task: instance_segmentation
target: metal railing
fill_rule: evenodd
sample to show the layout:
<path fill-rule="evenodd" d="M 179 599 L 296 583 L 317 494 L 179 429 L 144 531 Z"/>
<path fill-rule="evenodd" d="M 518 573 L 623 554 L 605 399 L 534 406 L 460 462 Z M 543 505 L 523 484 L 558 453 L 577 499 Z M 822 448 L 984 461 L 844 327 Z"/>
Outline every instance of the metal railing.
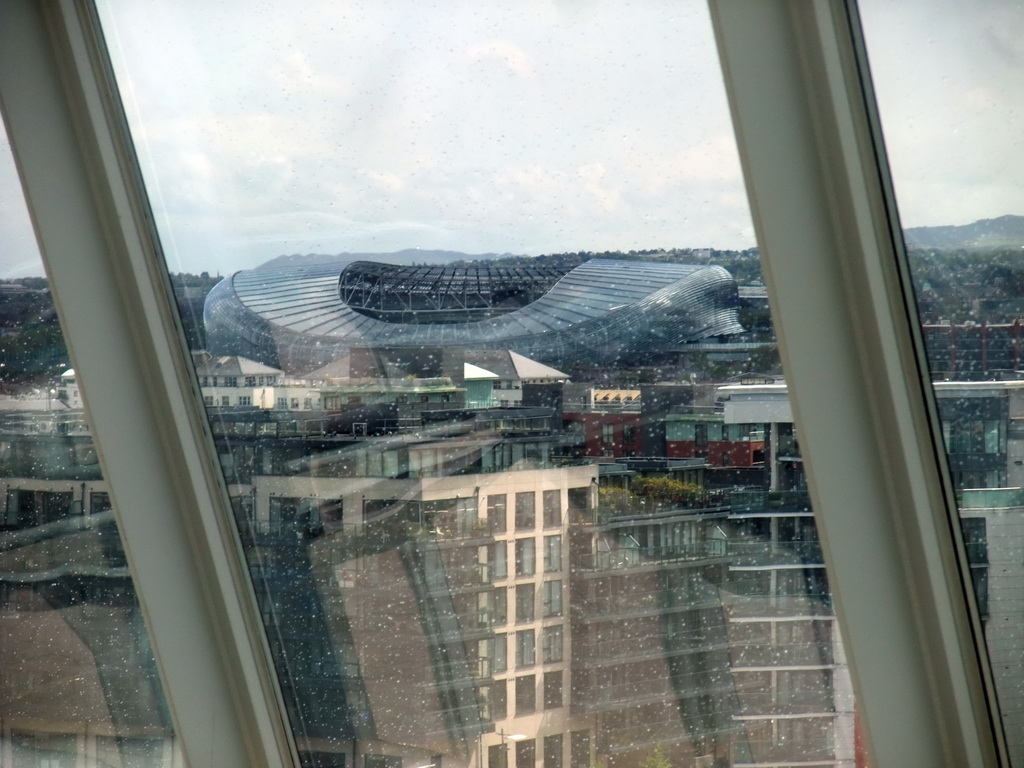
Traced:
<path fill-rule="evenodd" d="M 727 541 L 719 539 L 708 539 L 689 544 L 663 547 L 646 547 L 635 549 L 622 549 L 579 555 L 574 560 L 573 566 L 582 570 L 595 570 L 600 571 L 617 570 L 675 562 L 727 557 Z"/>

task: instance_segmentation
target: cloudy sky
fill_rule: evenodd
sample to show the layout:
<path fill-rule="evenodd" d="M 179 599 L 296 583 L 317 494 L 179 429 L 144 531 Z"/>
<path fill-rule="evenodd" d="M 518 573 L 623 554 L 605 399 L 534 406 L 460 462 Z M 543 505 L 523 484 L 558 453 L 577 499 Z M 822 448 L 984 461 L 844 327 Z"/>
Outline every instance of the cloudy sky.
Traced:
<path fill-rule="evenodd" d="M 1024 5 L 1017 0 L 860 0 L 866 40 L 903 224 L 908 227 L 966 223 L 1007 214 L 1024 215 Z"/>
<path fill-rule="evenodd" d="M 686 247 L 746 248 L 754 243 L 705 4 L 678 0 L 443 0 L 324 0 L 299 3 L 101 0 L 100 7 L 171 269 L 227 273 L 287 253 L 385 252 L 408 248 L 535 254 L 562 251 Z M 1024 76 L 1021 10 L 1013 3 L 991 0 L 968 4 L 943 0 L 915 3 L 864 0 L 865 22 L 905 226 L 948 224 L 1024 211 L 1024 174 L 1019 111 Z M 25 273 L 38 261 L 15 193 L 8 156 L 0 153 L 0 278 Z"/>

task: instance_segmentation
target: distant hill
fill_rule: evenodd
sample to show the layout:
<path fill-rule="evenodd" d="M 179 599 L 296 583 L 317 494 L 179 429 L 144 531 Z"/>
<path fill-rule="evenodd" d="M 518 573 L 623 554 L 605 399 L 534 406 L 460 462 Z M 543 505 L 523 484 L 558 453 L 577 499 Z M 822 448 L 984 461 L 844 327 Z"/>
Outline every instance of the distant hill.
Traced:
<path fill-rule="evenodd" d="M 1024 248 L 1024 216 L 1007 215 L 992 219 L 984 219 L 965 225 L 956 225 L 908 228 L 904 230 L 907 245 L 912 248 L 961 249 L 972 249 Z"/>
<path fill-rule="evenodd" d="M 369 260 L 400 265 L 442 265 L 457 261 L 476 260 L 489 260 L 517 256 L 516 254 L 504 253 L 467 254 L 453 251 L 410 249 L 389 253 L 356 253 L 288 255 L 279 256 L 262 264 L 257 268 L 281 268 L 301 266 L 311 266 L 343 260 Z"/>

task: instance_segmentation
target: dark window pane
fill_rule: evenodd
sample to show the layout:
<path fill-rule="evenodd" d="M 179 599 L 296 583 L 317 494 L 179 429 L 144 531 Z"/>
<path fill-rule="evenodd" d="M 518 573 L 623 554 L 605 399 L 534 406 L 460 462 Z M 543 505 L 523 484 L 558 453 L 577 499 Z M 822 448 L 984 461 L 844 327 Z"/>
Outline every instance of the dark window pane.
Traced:
<path fill-rule="evenodd" d="M 505 719 L 507 716 L 507 682 L 504 680 L 496 680 L 492 688 L 492 707 L 493 717 L 496 721 Z"/>
<path fill-rule="evenodd" d="M 553 581 L 544 581 L 542 589 L 542 616 L 546 617 L 561 616 L 563 611 L 562 602 L 562 580 L 555 580 Z"/>
<path fill-rule="evenodd" d="M 543 763 L 545 768 L 562 768 L 563 762 L 563 737 L 561 733 L 544 737 L 543 746 L 544 752 Z"/>
<path fill-rule="evenodd" d="M 535 768 L 536 756 L 536 742 L 533 738 L 516 742 L 516 768 Z"/>
<path fill-rule="evenodd" d="M 534 675 L 519 676 L 515 680 L 516 710 L 516 716 L 520 716 L 533 713 L 536 708 L 536 680 Z"/>
<path fill-rule="evenodd" d="M 562 559 L 561 555 L 562 539 L 561 535 L 555 535 L 544 537 L 544 571 L 549 573 L 562 570 Z"/>
<path fill-rule="evenodd" d="M 546 672 L 543 676 L 544 696 L 544 709 L 555 709 L 563 706 L 563 671 Z"/>
<path fill-rule="evenodd" d="M 573 731 L 571 734 L 571 745 L 570 768 L 589 768 L 590 764 L 590 735 L 588 731 Z"/>

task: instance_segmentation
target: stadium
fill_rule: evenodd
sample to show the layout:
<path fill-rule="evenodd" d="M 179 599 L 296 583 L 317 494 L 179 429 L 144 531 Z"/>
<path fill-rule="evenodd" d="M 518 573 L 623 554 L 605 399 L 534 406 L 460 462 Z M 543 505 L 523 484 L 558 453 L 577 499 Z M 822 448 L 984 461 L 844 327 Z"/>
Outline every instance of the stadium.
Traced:
<path fill-rule="evenodd" d="M 728 271 L 716 266 L 593 259 L 564 273 L 542 267 L 405 267 L 367 261 L 344 261 L 300 267 L 262 268 L 238 272 L 224 279 L 210 293 L 203 308 L 208 350 L 215 355 L 240 355 L 297 374 L 325 365 L 357 347 L 402 348 L 468 347 L 510 349 L 541 362 L 566 367 L 578 362 L 627 365 L 641 363 L 694 342 L 713 340 L 743 332 L 737 318 L 737 286 Z"/>

